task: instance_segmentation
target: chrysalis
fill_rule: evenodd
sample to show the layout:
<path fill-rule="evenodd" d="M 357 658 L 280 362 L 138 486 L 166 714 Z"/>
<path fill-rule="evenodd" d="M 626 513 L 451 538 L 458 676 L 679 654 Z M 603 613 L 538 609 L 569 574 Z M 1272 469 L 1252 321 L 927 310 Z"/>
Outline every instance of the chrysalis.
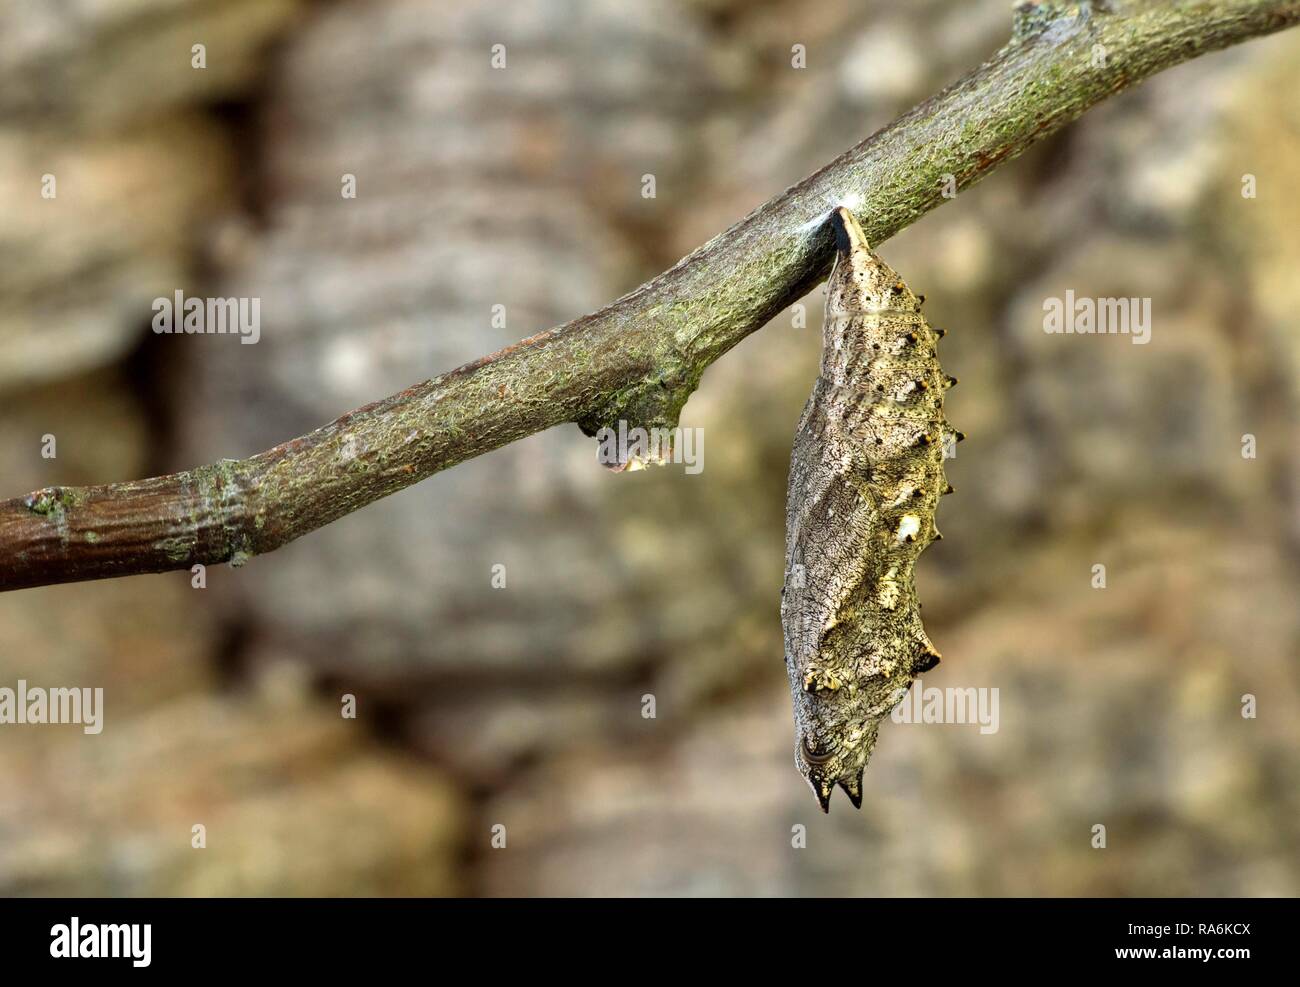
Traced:
<path fill-rule="evenodd" d="M 920 312 L 922 301 L 870 248 L 858 223 L 847 209 L 832 212 L 838 253 L 828 283 L 821 371 L 799 421 L 793 449 L 787 504 L 787 567 L 781 609 L 796 728 L 796 764 L 826 812 L 836 783 L 860 809 L 864 769 L 876 743 L 880 723 L 905 695 L 915 675 L 934 667 L 941 658 L 923 629 L 913 583 L 913 566 L 922 549 L 940 536 L 933 524 L 938 497 L 951 491 L 943 470 L 944 447 L 965 436 L 952 430 L 943 415 L 943 393 L 957 381 L 942 374 L 935 345 L 944 332 L 932 329 Z"/>

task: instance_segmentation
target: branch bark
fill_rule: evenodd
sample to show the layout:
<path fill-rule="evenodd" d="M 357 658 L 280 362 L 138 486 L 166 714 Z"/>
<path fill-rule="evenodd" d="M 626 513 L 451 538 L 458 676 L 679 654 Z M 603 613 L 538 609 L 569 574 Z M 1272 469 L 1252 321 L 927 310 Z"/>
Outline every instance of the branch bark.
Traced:
<path fill-rule="evenodd" d="M 1102 100 L 1171 65 L 1300 22 L 1300 0 L 1036 0 L 1016 7 L 1011 41 L 985 64 L 767 203 L 654 279 L 600 310 L 345 415 L 328 425 L 244 460 L 227 460 L 164 477 L 86 487 L 52 487 L 0 503 L 0 590 L 227 563 L 238 565 L 443 469 L 554 425 L 575 421 L 589 434 L 624 419 L 630 426 L 671 428 L 706 367 L 825 277 L 833 249 L 826 217 L 836 204 L 852 207 L 872 244 L 879 244 L 941 203 L 946 175 L 964 189 Z"/>

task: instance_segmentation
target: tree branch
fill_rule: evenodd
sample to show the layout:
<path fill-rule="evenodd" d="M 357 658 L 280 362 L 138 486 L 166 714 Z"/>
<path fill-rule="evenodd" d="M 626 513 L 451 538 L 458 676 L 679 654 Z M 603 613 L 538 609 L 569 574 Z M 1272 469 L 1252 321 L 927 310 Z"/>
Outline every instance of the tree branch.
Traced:
<path fill-rule="evenodd" d="M 443 469 L 559 423 L 576 422 L 589 434 L 625 419 L 630 426 L 671 428 L 706 367 L 825 277 L 833 248 L 825 217 L 839 203 L 852 207 L 872 243 L 877 245 L 941 203 L 948 175 L 963 189 L 1105 98 L 1171 65 L 1300 22 L 1300 0 L 1111 0 L 1075 3 L 1041 0 L 1017 6 L 1012 39 L 990 61 L 758 209 L 662 274 L 597 312 L 533 337 L 351 413 L 322 428 L 244 460 L 228 460 L 159 478 L 86 487 L 53 487 L 0 503 L 0 590 L 192 567 L 196 563 L 242 563 Z"/>

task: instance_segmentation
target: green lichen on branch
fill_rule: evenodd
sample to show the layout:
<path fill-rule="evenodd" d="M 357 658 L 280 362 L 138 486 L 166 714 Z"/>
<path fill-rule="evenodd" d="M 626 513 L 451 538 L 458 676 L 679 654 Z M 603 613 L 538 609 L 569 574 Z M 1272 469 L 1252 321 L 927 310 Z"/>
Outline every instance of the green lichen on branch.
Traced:
<path fill-rule="evenodd" d="M 44 517 L 60 516 L 67 511 L 76 507 L 82 501 L 82 495 L 77 488 L 63 487 L 49 487 L 34 492 L 23 499 L 23 503 L 31 513 Z"/>

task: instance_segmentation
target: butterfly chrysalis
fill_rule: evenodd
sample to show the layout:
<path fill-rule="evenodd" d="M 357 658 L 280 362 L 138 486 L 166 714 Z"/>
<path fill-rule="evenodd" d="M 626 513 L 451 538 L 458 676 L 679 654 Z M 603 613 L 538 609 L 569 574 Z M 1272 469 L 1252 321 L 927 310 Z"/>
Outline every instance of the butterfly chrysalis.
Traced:
<path fill-rule="evenodd" d="M 934 667 L 940 656 L 923 629 L 913 581 L 914 562 L 927 545 L 940 536 L 933 522 L 939 497 L 951 491 L 943 469 L 944 448 L 965 436 L 949 427 L 943 413 L 943 392 L 957 381 L 941 372 L 936 345 L 944 331 L 932 329 L 920 311 L 923 300 L 871 251 L 859 224 L 846 208 L 832 212 L 837 254 L 828 282 L 821 370 L 799 422 L 794 443 L 787 499 L 786 573 L 781 610 L 796 729 L 796 764 L 826 812 L 834 786 L 839 783 L 856 807 L 861 807 L 863 771 L 876 743 L 880 723 L 905 695 L 915 675 Z"/>

